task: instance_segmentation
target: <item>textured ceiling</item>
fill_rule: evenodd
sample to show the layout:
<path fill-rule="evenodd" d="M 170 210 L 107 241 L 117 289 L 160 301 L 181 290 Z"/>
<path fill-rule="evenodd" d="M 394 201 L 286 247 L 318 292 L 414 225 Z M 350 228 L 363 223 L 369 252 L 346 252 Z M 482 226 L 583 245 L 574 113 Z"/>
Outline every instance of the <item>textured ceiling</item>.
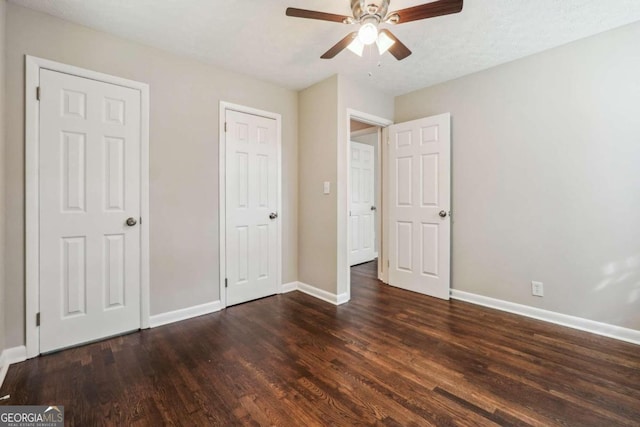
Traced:
<path fill-rule="evenodd" d="M 466 0 L 463 11 L 458 14 L 393 26 L 392 31 L 413 51 L 413 55 L 398 63 L 389 53 L 381 57 L 374 51 L 360 58 L 346 50 L 332 60 L 321 60 L 319 56 L 350 31 L 352 27 L 342 24 L 285 17 L 286 6 L 350 15 L 349 0 L 37 0 L 10 0 L 15 3 L 128 39 L 195 58 L 231 70 L 240 72 L 293 89 L 304 88 L 331 75 L 339 73 L 375 87 L 391 95 L 397 95 L 465 75 L 617 27 L 640 20 L 640 0 Z M 424 3 L 429 0 L 391 0 L 390 11 Z"/>

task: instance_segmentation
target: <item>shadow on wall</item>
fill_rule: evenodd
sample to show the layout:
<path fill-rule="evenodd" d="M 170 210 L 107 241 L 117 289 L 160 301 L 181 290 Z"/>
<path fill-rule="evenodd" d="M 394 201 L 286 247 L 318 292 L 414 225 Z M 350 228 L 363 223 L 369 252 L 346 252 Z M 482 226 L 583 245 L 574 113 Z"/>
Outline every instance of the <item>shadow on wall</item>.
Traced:
<path fill-rule="evenodd" d="M 597 294 L 603 293 L 610 290 L 615 287 L 622 288 L 628 291 L 628 296 L 624 302 L 626 305 L 637 306 L 638 310 L 633 315 L 632 323 L 636 324 L 640 324 L 640 254 L 636 254 L 617 261 L 612 261 L 604 265 L 601 270 L 603 275 L 602 280 L 593 288 L 592 293 Z"/>

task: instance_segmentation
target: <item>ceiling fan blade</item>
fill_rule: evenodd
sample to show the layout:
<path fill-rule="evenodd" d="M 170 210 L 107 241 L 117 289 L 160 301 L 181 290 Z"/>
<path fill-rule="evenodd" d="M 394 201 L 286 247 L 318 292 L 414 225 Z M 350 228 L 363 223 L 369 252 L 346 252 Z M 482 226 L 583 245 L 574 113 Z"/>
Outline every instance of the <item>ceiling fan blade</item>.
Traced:
<path fill-rule="evenodd" d="M 320 57 L 323 59 L 331 59 L 335 57 L 339 53 L 343 50 L 354 40 L 357 35 L 357 32 L 352 32 L 346 36 L 332 47 Z"/>
<path fill-rule="evenodd" d="M 393 12 L 389 15 L 397 14 L 399 18 L 397 24 L 430 18 L 440 16 L 457 13 L 461 11 L 463 7 L 463 0 L 439 0 L 433 2 L 408 8 Z"/>
<path fill-rule="evenodd" d="M 388 50 L 397 60 L 401 60 L 409 56 L 412 52 L 398 39 L 387 29 L 383 29 L 379 31 L 385 34 L 396 43 L 390 46 Z"/>
<path fill-rule="evenodd" d="M 288 7 L 286 10 L 286 15 L 292 17 L 293 17 L 322 20 L 342 23 L 351 18 L 347 16 L 328 13 Z"/>

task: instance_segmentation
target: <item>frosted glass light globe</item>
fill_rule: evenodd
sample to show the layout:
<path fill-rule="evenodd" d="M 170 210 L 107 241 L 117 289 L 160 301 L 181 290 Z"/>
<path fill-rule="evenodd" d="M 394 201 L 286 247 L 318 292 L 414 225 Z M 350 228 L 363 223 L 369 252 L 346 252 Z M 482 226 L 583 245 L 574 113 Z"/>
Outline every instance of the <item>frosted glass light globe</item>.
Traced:
<path fill-rule="evenodd" d="M 377 28 L 373 23 L 369 22 L 362 25 L 358 32 L 358 37 L 361 42 L 365 45 L 369 45 L 375 42 L 378 36 L 378 32 Z"/>

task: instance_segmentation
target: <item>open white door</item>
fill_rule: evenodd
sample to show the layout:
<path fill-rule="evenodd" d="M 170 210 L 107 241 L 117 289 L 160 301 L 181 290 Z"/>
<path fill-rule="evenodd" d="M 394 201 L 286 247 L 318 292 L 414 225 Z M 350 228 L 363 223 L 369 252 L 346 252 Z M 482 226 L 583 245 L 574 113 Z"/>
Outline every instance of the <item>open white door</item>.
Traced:
<path fill-rule="evenodd" d="M 388 207 L 389 241 L 388 246 L 389 256 L 389 284 L 412 291 L 444 299 L 449 299 L 450 281 L 450 113 L 393 125 L 389 129 L 389 198 Z"/>
<path fill-rule="evenodd" d="M 226 270 L 227 288 L 226 297 L 227 305 L 233 305 L 278 293 L 277 269 L 278 265 L 278 168 L 278 152 L 277 123 L 274 119 L 226 109 L 225 117 L 227 129 L 226 136 Z"/>
<path fill-rule="evenodd" d="M 375 176 L 374 147 L 366 144 L 350 141 L 350 180 L 351 184 L 350 201 L 350 266 L 374 260 L 375 256 L 375 199 L 374 188 Z"/>

